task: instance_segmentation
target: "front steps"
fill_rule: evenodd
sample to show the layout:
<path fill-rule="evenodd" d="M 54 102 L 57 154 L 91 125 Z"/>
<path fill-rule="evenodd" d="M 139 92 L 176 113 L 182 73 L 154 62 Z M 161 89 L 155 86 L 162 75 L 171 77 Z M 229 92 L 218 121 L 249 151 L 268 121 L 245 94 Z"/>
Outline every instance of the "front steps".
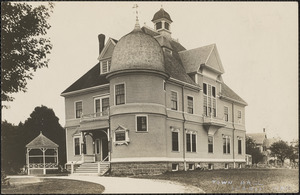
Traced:
<path fill-rule="evenodd" d="M 85 163 L 81 164 L 76 170 L 75 169 L 73 175 L 99 175 L 99 176 L 103 175 L 108 171 L 110 167 L 110 163 L 108 162 L 100 162 L 100 173 L 98 173 L 98 162 L 94 163 Z"/>

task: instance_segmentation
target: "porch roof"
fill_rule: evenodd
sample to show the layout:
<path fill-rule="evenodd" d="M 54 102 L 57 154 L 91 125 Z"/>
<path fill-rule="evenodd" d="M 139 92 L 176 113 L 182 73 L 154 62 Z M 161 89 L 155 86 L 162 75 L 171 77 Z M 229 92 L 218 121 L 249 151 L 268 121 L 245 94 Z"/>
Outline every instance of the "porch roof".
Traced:
<path fill-rule="evenodd" d="M 40 134 L 34 139 L 29 143 L 25 146 L 28 148 L 42 148 L 40 147 L 47 148 L 57 148 L 60 146 L 58 145 L 42 134 L 42 132 L 40 132 Z"/>

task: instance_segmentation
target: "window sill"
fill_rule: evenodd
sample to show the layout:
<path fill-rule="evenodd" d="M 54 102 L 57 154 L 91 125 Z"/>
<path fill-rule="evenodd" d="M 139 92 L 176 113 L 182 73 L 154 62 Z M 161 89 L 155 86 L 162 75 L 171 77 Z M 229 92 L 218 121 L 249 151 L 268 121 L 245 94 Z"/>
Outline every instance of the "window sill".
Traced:
<path fill-rule="evenodd" d="M 148 133 L 148 131 L 137 131 L 137 130 L 134 132 L 139 133 Z"/>
<path fill-rule="evenodd" d="M 115 146 L 122 145 L 127 145 L 128 146 L 130 142 L 131 141 L 115 141 L 114 144 Z"/>
<path fill-rule="evenodd" d="M 170 152 L 176 153 L 180 153 L 180 151 L 172 151 Z"/>

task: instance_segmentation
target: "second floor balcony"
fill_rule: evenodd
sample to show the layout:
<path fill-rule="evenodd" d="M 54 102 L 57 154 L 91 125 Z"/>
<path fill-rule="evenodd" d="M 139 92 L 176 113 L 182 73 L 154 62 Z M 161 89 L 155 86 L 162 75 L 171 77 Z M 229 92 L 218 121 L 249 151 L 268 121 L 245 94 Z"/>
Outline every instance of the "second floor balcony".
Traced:
<path fill-rule="evenodd" d="M 226 126 L 226 122 L 225 122 L 224 118 L 220 118 L 214 117 L 211 115 L 209 116 L 204 116 L 203 119 L 203 123 L 204 125 L 213 126 L 217 126 L 222 127 Z"/>
<path fill-rule="evenodd" d="M 109 113 L 109 109 L 104 110 L 106 111 L 93 113 L 87 114 L 82 114 L 80 119 L 80 123 L 85 122 L 93 121 L 102 120 L 108 120 Z"/>

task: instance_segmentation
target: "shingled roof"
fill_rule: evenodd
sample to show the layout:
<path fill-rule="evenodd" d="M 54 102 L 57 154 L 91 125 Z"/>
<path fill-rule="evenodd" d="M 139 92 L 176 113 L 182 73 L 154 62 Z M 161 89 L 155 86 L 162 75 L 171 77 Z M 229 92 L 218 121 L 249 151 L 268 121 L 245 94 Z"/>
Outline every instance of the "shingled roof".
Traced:
<path fill-rule="evenodd" d="M 267 140 L 266 133 L 250 133 L 248 134 L 247 135 L 247 136 L 253 138 L 251 139 L 255 140 L 256 145 L 257 144 L 261 144 L 261 146 L 264 142 L 266 138 Z"/>
<path fill-rule="evenodd" d="M 167 19 L 172 22 L 170 15 L 162 8 L 157 12 L 156 12 L 152 20 L 152 22 L 156 20 L 164 18 Z"/>
<path fill-rule="evenodd" d="M 34 139 L 29 143 L 25 146 L 28 148 L 41 148 L 39 147 L 48 148 L 55 148 L 59 147 L 58 145 L 42 134 L 42 132 L 40 132 L 40 134 Z"/>
<path fill-rule="evenodd" d="M 97 63 L 96 65 L 85 74 L 69 87 L 64 91 L 63 90 L 62 94 L 70 92 L 88 88 L 105 84 L 107 84 L 109 83 L 107 79 L 105 74 L 103 75 L 100 74 L 100 63 Z"/>
<path fill-rule="evenodd" d="M 247 105 L 247 103 L 239 96 L 230 88 L 223 82 L 221 84 L 221 96 L 224 96 L 230 98 L 239 102 L 245 105 Z"/>
<path fill-rule="evenodd" d="M 209 45 L 193 49 L 179 52 L 180 57 L 185 68 L 187 72 L 188 73 L 197 72 L 202 64 L 205 64 L 207 60 L 215 45 L 216 44 L 213 44 Z"/>

